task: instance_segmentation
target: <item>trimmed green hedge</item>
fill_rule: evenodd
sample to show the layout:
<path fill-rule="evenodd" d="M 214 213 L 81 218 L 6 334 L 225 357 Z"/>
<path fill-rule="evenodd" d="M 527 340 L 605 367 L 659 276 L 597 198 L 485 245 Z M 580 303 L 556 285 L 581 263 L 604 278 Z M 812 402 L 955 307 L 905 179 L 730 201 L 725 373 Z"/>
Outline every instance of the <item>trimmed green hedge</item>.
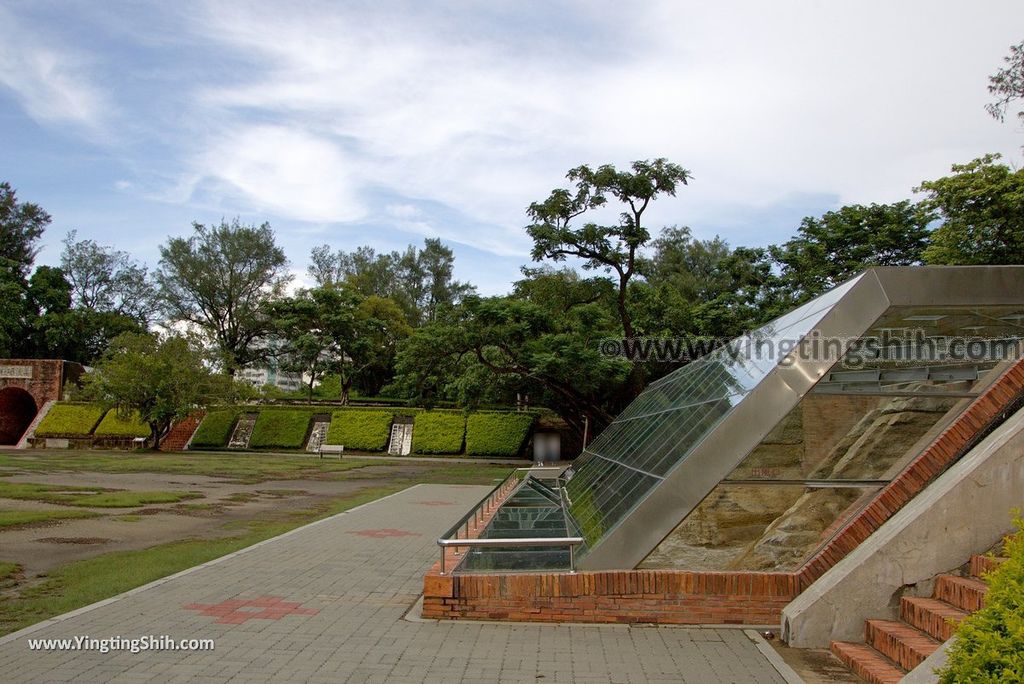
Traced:
<path fill-rule="evenodd" d="M 103 416 L 105 411 L 103 407 L 95 404 L 76 404 L 59 402 L 50 409 L 37 428 L 35 435 L 40 437 L 57 436 L 70 436 L 85 437 L 91 434 Z"/>
<path fill-rule="evenodd" d="M 194 434 L 191 443 L 191 448 L 220 448 L 226 446 L 230 438 L 234 425 L 242 411 L 238 406 L 229 408 L 217 409 L 208 412 Z"/>
<path fill-rule="evenodd" d="M 310 422 L 316 411 L 308 409 L 275 409 L 260 409 L 249 443 L 249 448 L 300 448 L 304 445 Z"/>
<path fill-rule="evenodd" d="M 345 409 L 333 411 L 330 426 L 325 443 L 335 445 L 343 445 L 346 449 L 372 451 L 381 451 L 386 447 L 390 434 L 390 429 L 395 413 L 392 409 Z"/>
<path fill-rule="evenodd" d="M 535 419 L 535 415 L 531 413 L 492 413 L 482 412 L 470 414 L 467 419 L 466 432 L 466 455 L 477 455 L 515 456 L 519 453 Z"/>
<path fill-rule="evenodd" d="M 1024 682 L 1024 522 L 1018 517 L 1015 521 L 1017 533 L 1005 541 L 1004 555 L 1009 559 L 984 577 L 990 588 L 985 599 L 985 606 L 962 621 L 955 632 L 956 639 L 949 649 L 947 663 L 939 672 L 939 681 L 944 684 L 959 682 Z"/>
<path fill-rule="evenodd" d="M 422 454 L 457 454 L 462 451 L 466 427 L 466 419 L 463 413 L 431 411 L 423 411 L 415 414 L 412 448 L 412 452 Z"/>
<path fill-rule="evenodd" d="M 151 433 L 149 426 L 140 420 L 137 412 L 133 411 L 127 419 L 122 419 L 115 408 L 108 411 L 94 432 L 95 436 L 130 437 L 148 437 Z"/>

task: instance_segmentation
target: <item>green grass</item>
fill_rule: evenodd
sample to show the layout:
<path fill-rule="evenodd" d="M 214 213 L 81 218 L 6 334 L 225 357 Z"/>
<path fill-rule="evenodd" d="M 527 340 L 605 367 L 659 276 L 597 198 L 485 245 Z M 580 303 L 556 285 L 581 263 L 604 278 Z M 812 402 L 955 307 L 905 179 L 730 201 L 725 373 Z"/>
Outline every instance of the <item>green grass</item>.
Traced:
<path fill-rule="evenodd" d="M 52 522 L 67 519 L 85 518 L 94 517 L 99 514 L 87 511 L 67 510 L 0 510 L 0 530 Z"/>
<path fill-rule="evenodd" d="M 264 409 L 259 412 L 249 443 L 249 448 L 285 448 L 298 449 L 304 445 L 309 426 L 315 411 L 310 409 Z"/>
<path fill-rule="evenodd" d="M 189 492 L 179 492 L 157 491 L 144 492 L 121 490 L 113 491 L 95 487 L 77 487 L 62 485 L 50 485 L 31 483 L 20 483 L 0 482 L 0 498 L 42 501 L 50 503 L 77 506 L 109 508 L 135 507 L 148 504 L 172 503 L 194 498 L 200 498 L 200 494 Z"/>
<path fill-rule="evenodd" d="M 425 411 L 416 413 L 413 434 L 412 452 L 422 454 L 457 454 L 462 451 L 466 428 L 466 417 L 460 413 L 433 411 Z"/>
<path fill-rule="evenodd" d="M 326 440 L 327 444 L 344 445 L 346 449 L 368 451 L 381 451 L 387 446 L 390 428 L 395 412 L 389 409 L 346 409 L 334 411 Z"/>
<path fill-rule="evenodd" d="M 471 455 L 516 456 L 520 452 L 535 418 L 533 413 L 517 413 L 482 412 L 470 414 L 467 419 L 466 436 L 466 454 Z"/>
<path fill-rule="evenodd" d="M 278 535 L 319 518 L 341 512 L 399 490 L 402 486 L 366 489 L 323 506 L 296 513 L 281 520 L 249 522 L 241 535 L 213 540 L 187 540 L 155 546 L 144 550 L 116 552 L 64 565 L 51 572 L 42 583 L 27 588 L 17 597 L 0 602 L 0 634 L 9 633 L 46 619 L 104 599 Z"/>
<path fill-rule="evenodd" d="M 40 423 L 35 433 L 38 437 L 59 436 L 84 437 L 90 435 L 105 413 L 103 406 L 92 404 L 71 403 L 57 402 L 49 411 Z"/>
<path fill-rule="evenodd" d="M 204 417 L 193 436 L 191 444 L 191 448 L 221 448 L 226 446 L 231 436 L 232 430 L 238 417 L 242 411 L 240 407 L 210 410 Z"/>
<path fill-rule="evenodd" d="M 112 516 L 108 519 L 118 522 L 123 522 L 130 523 L 139 522 L 143 520 L 145 516 L 133 514 L 124 514 L 122 515 Z"/>
<path fill-rule="evenodd" d="M 136 410 L 122 419 L 117 410 L 109 410 L 95 429 L 94 435 L 99 436 L 126 437 L 148 437 L 151 433 L 149 426 L 141 421 Z"/>
<path fill-rule="evenodd" d="M 371 466 L 393 465 L 397 462 L 361 460 L 357 458 L 333 459 L 321 459 L 292 455 L 250 454 L 189 452 L 177 453 L 144 452 L 124 453 L 100 451 L 63 450 L 57 451 L 32 450 L 24 452 L 0 452 L 0 475 L 5 468 L 20 472 L 71 472 L 80 471 L 104 473 L 161 473 L 199 475 L 231 479 L 243 483 L 255 483 L 267 480 L 281 480 L 311 478 L 322 479 L 337 479 L 349 471 Z"/>

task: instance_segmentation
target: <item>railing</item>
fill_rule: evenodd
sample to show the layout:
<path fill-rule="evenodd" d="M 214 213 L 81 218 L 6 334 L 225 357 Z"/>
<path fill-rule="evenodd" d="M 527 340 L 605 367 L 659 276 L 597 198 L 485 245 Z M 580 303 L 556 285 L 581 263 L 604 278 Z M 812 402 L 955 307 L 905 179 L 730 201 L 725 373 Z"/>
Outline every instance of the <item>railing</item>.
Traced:
<path fill-rule="evenodd" d="M 440 574 L 444 575 L 446 571 L 446 550 L 450 547 L 455 549 L 455 555 L 459 555 L 459 548 L 468 547 L 569 547 L 570 572 L 575 572 L 574 547 L 584 542 L 583 537 L 484 539 L 470 537 L 470 522 L 476 530 L 485 520 L 485 510 L 494 508 L 499 499 L 509 486 L 514 488 L 527 476 L 537 477 L 542 476 L 557 477 L 563 469 L 559 467 L 533 467 L 515 469 L 486 495 L 483 499 L 448 530 L 437 542 L 440 549 Z"/>

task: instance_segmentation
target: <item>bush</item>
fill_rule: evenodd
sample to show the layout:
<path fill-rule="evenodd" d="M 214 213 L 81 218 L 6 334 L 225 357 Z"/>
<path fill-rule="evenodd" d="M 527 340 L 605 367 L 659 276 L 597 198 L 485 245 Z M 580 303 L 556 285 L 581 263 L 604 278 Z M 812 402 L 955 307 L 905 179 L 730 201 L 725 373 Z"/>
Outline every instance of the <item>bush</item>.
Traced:
<path fill-rule="evenodd" d="M 95 436 L 128 437 L 148 437 L 151 433 L 150 427 L 141 421 L 137 411 L 133 411 L 127 418 L 122 418 L 116 409 L 107 412 L 95 431 Z"/>
<path fill-rule="evenodd" d="M 103 407 L 95 404 L 76 404 L 59 402 L 52 407 L 38 426 L 35 435 L 42 437 L 67 436 L 74 437 L 83 437 L 91 434 L 103 416 L 105 411 Z"/>
<path fill-rule="evenodd" d="M 416 413 L 414 425 L 412 448 L 413 453 L 428 454 L 456 454 L 462 451 L 466 427 L 466 418 L 462 413 L 431 411 L 425 411 Z"/>
<path fill-rule="evenodd" d="M 533 423 L 535 416 L 531 413 L 494 413 L 482 412 L 468 415 L 466 430 L 466 455 L 490 455 L 511 457 L 518 455 Z"/>
<path fill-rule="evenodd" d="M 373 451 L 380 451 L 386 447 L 390 434 L 390 429 L 394 416 L 394 411 L 383 409 L 346 409 L 333 411 L 330 427 L 325 444 L 344 445 L 346 449 Z"/>
<path fill-rule="evenodd" d="M 314 414 L 312 409 L 278 409 L 260 409 L 249 443 L 249 448 L 300 448 L 304 445 L 310 422 Z"/>
<path fill-rule="evenodd" d="M 208 412 L 194 434 L 191 443 L 191 447 L 207 447 L 218 448 L 225 447 L 230 439 L 233 428 L 242 410 L 236 407 L 212 410 Z"/>
<path fill-rule="evenodd" d="M 947 684 L 958 682 L 1024 682 L 1024 522 L 1018 516 L 1014 522 L 1018 533 L 1006 539 L 1004 553 L 1008 560 L 984 577 L 989 586 L 984 607 L 961 622 L 955 634 L 956 640 L 949 649 L 947 663 L 939 672 L 940 682 Z"/>

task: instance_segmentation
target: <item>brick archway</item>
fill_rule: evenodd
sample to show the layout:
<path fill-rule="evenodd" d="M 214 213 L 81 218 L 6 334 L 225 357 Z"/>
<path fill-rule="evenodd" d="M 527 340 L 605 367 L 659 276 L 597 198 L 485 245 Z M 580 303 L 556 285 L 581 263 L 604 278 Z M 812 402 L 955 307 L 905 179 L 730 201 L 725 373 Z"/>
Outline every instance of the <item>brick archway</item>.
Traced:
<path fill-rule="evenodd" d="M 62 400 L 64 387 L 69 383 L 77 382 L 84 372 L 84 367 L 76 363 L 59 360 L 17 359 L 0 359 L 0 445 L 16 444 L 33 418 L 46 402 Z"/>
<path fill-rule="evenodd" d="M 12 445 L 17 444 L 23 434 L 37 414 L 38 407 L 32 396 L 26 390 L 16 387 L 5 387 L 0 390 L 0 445 Z"/>

